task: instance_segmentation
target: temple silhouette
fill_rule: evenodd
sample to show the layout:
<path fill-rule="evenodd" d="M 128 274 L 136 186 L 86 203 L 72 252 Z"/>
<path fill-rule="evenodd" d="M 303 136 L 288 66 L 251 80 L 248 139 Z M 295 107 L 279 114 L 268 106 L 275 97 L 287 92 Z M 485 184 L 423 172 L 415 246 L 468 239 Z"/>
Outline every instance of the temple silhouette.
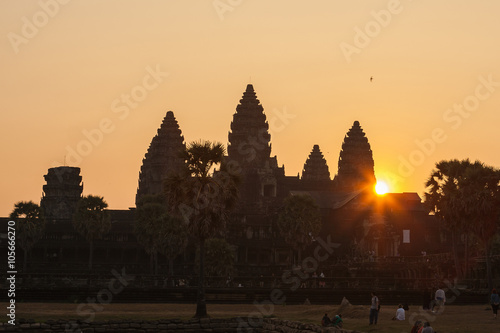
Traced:
<path fill-rule="evenodd" d="M 302 173 L 295 176 L 286 176 L 284 166 L 279 166 L 277 156 L 271 155 L 271 137 L 264 109 L 257 97 L 253 85 L 248 84 L 233 116 L 228 137 L 227 155 L 224 162 L 238 167 L 240 178 L 238 204 L 233 214 L 225 237 L 232 247 L 235 258 L 236 274 L 240 276 L 276 276 L 293 265 L 299 265 L 296 248 L 285 243 L 276 226 L 277 214 L 285 198 L 291 195 L 310 195 L 320 207 L 323 227 L 320 234 L 321 240 L 335 245 L 335 251 L 317 268 L 328 276 L 360 276 L 373 274 L 372 268 L 366 261 L 382 260 L 391 261 L 403 256 L 421 256 L 423 252 L 429 255 L 449 251 L 440 240 L 437 223 L 424 207 L 417 193 L 389 193 L 380 197 L 374 193 L 375 177 L 372 149 L 359 121 L 354 121 L 351 128 L 347 130 L 339 153 L 338 166 L 333 177 L 319 146 L 313 144 L 310 154 L 306 156 Z M 45 237 L 35 245 L 28 262 L 30 272 L 76 273 L 85 271 L 88 258 L 88 242 L 73 229 L 71 218 L 83 190 L 79 167 L 63 166 L 49 169 L 46 175 L 41 202 L 47 221 Z M 168 111 L 145 153 L 139 173 L 136 202 L 143 196 L 162 193 L 163 180 L 171 173 L 176 172 L 184 164 L 178 153 L 186 148 L 181 128 L 172 111 Z M 134 232 L 134 207 L 127 210 L 110 209 L 112 224 L 111 231 L 100 240 L 95 240 L 94 265 L 96 271 L 109 272 L 111 267 L 127 267 L 127 272 L 142 274 L 149 271 L 149 257 L 136 239 Z M 189 245 L 183 254 L 179 255 L 174 262 L 175 276 L 194 276 L 195 246 Z M 394 277 L 430 277 L 435 271 L 425 266 L 417 270 L 415 265 L 400 264 L 390 269 Z M 167 274 L 168 261 L 160 255 L 160 274 Z M 311 254 L 317 244 L 312 244 L 303 255 Z M 440 270 L 450 269 L 441 264 Z"/>

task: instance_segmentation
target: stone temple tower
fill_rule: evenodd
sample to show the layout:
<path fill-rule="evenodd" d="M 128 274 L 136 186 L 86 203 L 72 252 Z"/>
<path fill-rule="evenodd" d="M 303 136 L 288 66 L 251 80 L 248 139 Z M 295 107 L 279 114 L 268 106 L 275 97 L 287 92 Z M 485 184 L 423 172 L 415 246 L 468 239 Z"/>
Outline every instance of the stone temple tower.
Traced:
<path fill-rule="evenodd" d="M 186 149 L 182 133 L 172 111 L 168 111 L 160 127 L 151 142 L 142 164 L 139 176 L 139 180 L 136 198 L 136 204 L 141 197 L 145 195 L 153 195 L 163 193 L 163 181 L 169 173 L 178 171 L 183 165 L 184 161 L 179 155 L 181 151 Z"/>
<path fill-rule="evenodd" d="M 302 180 L 309 181 L 330 181 L 330 175 L 327 163 L 320 150 L 319 145 L 314 145 L 311 153 L 305 163 L 304 168 L 302 172 Z"/>
<path fill-rule="evenodd" d="M 80 174 L 80 168 L 76 167 L 62 166 L 60 167 L 50 168 L 44 178 L 46 183 L 43 187 L 43 193 L 40 205 L 44 212 L 45 217 L 48 221 L 62 219 L 72 219 L 76 209 L 77 204 L 81 196 L 83 190 L 82 177 Z"/>
<path fill-rule="evenodd" d="M 278 195 L 278 181 L 284 177 L 284 168 L 278 168 L 276 156 L 270 158 L 271 148 L 269 127 L 263 107 L 257 98 L 253 86 L 248 84 L 242 98 L 236 108 L 228 137 L 229 142 L 227 151 L 228 155 L 225 163 L 231 163 L 231 169 L 238 170 L 241 181 L 240 188 L 240 204 L 244 210 L 251 211 L 262 209 L 267 203 Z"/>
<path fill-rule="evenodd" d="M 369 186 L 373 188 L 376 182 L 374 171 L 374 162 L 371 148 L 367 138 L 358 121 L 355 121 L 353 125 L 346 135 L 343 142 L 338 164 L 338 172 L 335 178 L 335 185 L 338 190 L 347 191 L 359 191 Z"/>
<path fill-rule="evenodd" d="M 236 108 L 236 112 L 233 116 L 233 120 L 231 124 L 231 131 L 228 136 L 229 142 L 227 151 L 229 159 L 238 163 L 245 171 L 249 171 L 264 167 L 269 160 L 271 151 L 270 136 L 268 129 L 269 128 L 263 108 L 256 96 L 253 85 L 248 84 L 239 105 Z"/>

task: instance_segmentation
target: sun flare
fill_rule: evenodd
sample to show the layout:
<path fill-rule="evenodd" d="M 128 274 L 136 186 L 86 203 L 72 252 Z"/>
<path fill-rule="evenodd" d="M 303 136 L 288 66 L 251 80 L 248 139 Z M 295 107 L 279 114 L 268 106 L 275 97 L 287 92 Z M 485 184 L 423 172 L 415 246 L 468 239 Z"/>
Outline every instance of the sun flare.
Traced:
<path fill-rule="evenodd" d="M 382 195 L 386 194 L 389 190 L 389 188 L 386 182 L 382 181 L 377 181 L 376 185 L 375 186 L 375 191 L 378 195 Z"/>

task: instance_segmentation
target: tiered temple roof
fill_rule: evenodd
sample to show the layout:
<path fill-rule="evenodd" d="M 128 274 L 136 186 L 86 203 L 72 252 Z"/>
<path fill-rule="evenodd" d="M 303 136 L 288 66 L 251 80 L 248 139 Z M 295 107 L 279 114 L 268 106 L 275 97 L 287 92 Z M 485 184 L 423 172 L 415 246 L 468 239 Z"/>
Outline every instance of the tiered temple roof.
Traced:
<path fill-rule="evenodd" d="M 304 165 L 304 168 L 302 172 L 302 180 L 309 181 L 330 181 L 330 175 L 328 167 L 325 159 L 322 154 L 320 150 L 319 145 L 314 145 L 312 151 Z"/>
<path fill-rule="evenodd" d="M 255 169 L 264 167 L 269 160 L 271 151 L 269 128 L 263 108 L 256 96 L 254 89 L 252 84 L 248 84 L 239 105 L 236 108 L 236 112 L 233 116 L 233 120 L 231 124 L 231 131 L 228 136 L 229 141 L 228 150 L 228 159 L 238 162 L 243 169 Z"/>
<path fill-rule="evenodd" d="M 144 159 L 139 176 L 139 182 L 136 197 L 136 205 L 141 196 L 152 194 L 158 194 L 162 193 L 162 184 L 165 177 L 170 173 L 178 170 L 183 166 L 184 160 L 179 156 L 179 152 L 186 149 L 182 133 L 172 111 L 168 111 L 160 127 L 157 131 L 157 135 L 153 138 Z"/>
<path fill-rule="evenodd" d="M 358 121 L 355 121 L 353 125 L 345 137 L 340 154 L 338 165 L 338 172 L 335 178 L 337 189 L 347 191 L 355 191 L 360 190 L 368 186 L 374 186 L 376 182 L 374 171 L 374 163 L 372 151 L 365 135 Z"/>

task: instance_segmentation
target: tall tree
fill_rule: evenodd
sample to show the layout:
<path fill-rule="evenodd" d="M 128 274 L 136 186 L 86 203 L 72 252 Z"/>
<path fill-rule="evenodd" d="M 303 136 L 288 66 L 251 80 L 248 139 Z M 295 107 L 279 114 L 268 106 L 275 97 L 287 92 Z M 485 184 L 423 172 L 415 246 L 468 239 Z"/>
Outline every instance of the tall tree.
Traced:
<path fill-rule="evenodd" d="M 466 216 L 469 220 L 470 225 L 469 229 L 476 235 L 482 245 L 483 245 L 486 263 L 488 286 L 491 291 L 493 287 L 491 261 L 491 250 L 492 242 L 498 231 L 500 219 L 500 170 L 487 166 L 480 162 L 476 161 L 465 169 L 464 176 L 460 184 L 460 200 L 456 202 L 456 207 L 463 207 Z"/>
<path fill-rule="evenodd" d="M 467 273 L 468 267 L 467 260 L 468 256 L 467 252 L 468 248 L 467 241 L 469 234 L 477 237 L 481 242 L 484 248 L 487 267 L 488 281 L 491 288 L 492 280 L 490 255 L 491 249 L 491 244 L 498 230 L 500 216 L 500 170 L 486 166 L 478 161 L 472 163 L 468 160 L 459 161 L 455 160 L 438 162 L 426 184 L 429 190 L 425 195 L 425 201 L 436 215 L 443 220 L 444 224 L 453 236 L 453 245 L 457 277 L 462 278 Z M 456 239 L 461 235 L 466 235 L 465 252 L 465 263 L 464 271 L 460 271 L 460 265 L 456 248 Z"/>
<path fill-rule="evenodd" d="M 92 268 L 94 240 L 101 239 L 104 235 L 108 233 L 111 227 L 111 221 L 109 213 L 106 209 L 108 206 L 103 197 L 90 195 L 82 197 L 79 201 L 73 220 L 73 224 L 76 231 L 82 235 L 89 243 L 89 270 L 93 269 Z"/>
<path fill-rule="evenodd" d="M 427 190 L 424 196 L 424 201 L 429 209 L 442 223 L 443 227 L 451 233 L 452 239 L 452 247 L 457 277 L 461 279 L 464 275 L 458 249 L 458 241 L 460 237 L 465 231 L 467 227 L 467 221 L 464 214 L 463 208 L 456 204 L 460 199 L 459 183 L 461 182 L 465 169 L 470 164 L 469 160 L 457 161 L 459 160 L 451 160 L 438 162 L 425 184 Z"/>
<path fill-rule="evenodd" d="M 321 228 L 321 217 L 319 208 L 315 201 L 310 196 L 304 195 L 294 195 L 286 198 L 284 202 L 284 205 L 279 213 L 277 223 L 280 233 L 289 245 L 298 250 L 298 261 L 301 262 L 301 251 L 305 249 L 319 233 Z"/>
<path fill-rule="evenodd" d="M 23 268 L 23 272 L 27 271 L 28 254 L 31 249 L 43 236 L 45 228 L 45 222 L 39 205 L 31 201 L 25 202 L 22 201 L 15 204 L 14 209 L 10 215 L 10 219 L 16 221 L 16 236 L 19 246 L 23 249 L 24 255 Z"/>
<path fill-rule="evenodd" d="M 187 231 L 185 225 L 181 220 L 170 215 L 166 206 L 163 196 L 143 196 L 138 203 L 135 218 L 135 232 L 138 240 L 144 247 L 146 251 L 151 257 L 151 273 L 158 274 L 158 254 L 160 253 L 166 256 L 169 261 L 169 274 L 173 276 L 173 261 L 177 255 L 183 251 L 187 244 Z"/>
<path fill-rule="evenodd" d="M 225 153 L 224 146 L 220 143 L 214 143 L 207 141 L 190 142 L 182 156 L 186 163 L 185 174 L 170 175 L 165 182 L 165 193 L 167 197 L 170 209 L 176 214 L 181 217 L 188 227 L 189 234 L 197 240 L 200 257 L 197 307 L 195 317 L 207 317 L 204 280 L 205 241 L 224 230 L 229 217 L 230 211 L 236 202 L 237 196 L 237 188 L 235 182 L 235 176 L 222 167 L 219 171 L 211 173 L 214 168 L 221 164 Z"/>

